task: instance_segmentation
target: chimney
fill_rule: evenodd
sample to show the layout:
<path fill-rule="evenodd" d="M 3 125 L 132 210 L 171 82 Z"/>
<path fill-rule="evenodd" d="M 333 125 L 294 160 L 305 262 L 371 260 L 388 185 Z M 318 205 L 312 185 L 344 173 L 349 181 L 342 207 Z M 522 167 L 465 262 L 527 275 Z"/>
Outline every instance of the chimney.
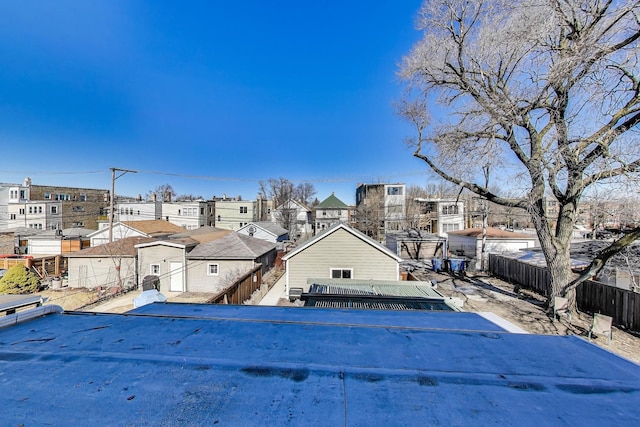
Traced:
<path fill-rule="evenodd" d="M 138 194 L 137 198 L 135 199 L 139 202 L 142 201 L 142 197 L 141 194 Z"/>
<path fill-rule="evenodd" d="M 157 196 L 155 192 L 153 193 L 152 194 L 152 201 L 155 202 L 157 201 Z"/>
<path fill-rule="evenodd" d="M 166 202 L 171 202 L 171 193 L 172 192 L 168 191 L 166 193 L 165 191 L 164 200 Z"/>
<path fill-rule="evenodd" d="M 24 180 L 24 187 L 30 187 L 31 185 L 31 179 L 30 177 L 26 177 Z"/>

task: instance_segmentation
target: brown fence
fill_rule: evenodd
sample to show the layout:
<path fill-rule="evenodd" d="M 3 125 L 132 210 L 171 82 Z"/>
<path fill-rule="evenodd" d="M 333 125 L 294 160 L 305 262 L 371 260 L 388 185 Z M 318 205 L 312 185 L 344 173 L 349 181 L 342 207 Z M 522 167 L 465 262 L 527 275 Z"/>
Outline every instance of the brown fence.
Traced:
<path fill-rule="evenodd" d="M 0 268 L 4 269 L 8 269 L 16 265 L 25 265 L 27 268 L 32 269 L 39 275 L 41 279 L 45 279 L 52 277 L 60 276 L 67 268 L 67 257 L 64 258 L 58 255 L 53 256 L 35 257 L 9 258 L 0 258 Z"/>
<path fill-rule="evenodd" d="M 618 288 L 593 281 L 585 281 L 576 288 L 576 301 L 579 310 L 592 313 L 601 313 L 612 317 L 615 325 L 620 326 L 632 331 L 640 332 L 640 293 Z M 489 258 L 489 268 L 492 274 L 500 278 L 546 296 L 550 296 L 550 276 L 545 268 L 535 266 L 513 259 L 491 254 Z"/>
<path fill-rule="evenodd" d="M 551 295 L 551 289 L 550 285 L 551 281 L 550 276 L 546 268 L 544 268 L 521 262 L 517 260 L 500 256 L 501 255 L 489 254 L 489 271 L 495 276 L 507 281 L 532 290 L 542 295 L 547 296 Z"/>
<path fill-rule="evenodd" d="M 214 297 L 210 302 L 220 304 L 241 304 L 245 301 L 251 298 L 251 296 L 261 285 L 262 279 L 261 264 L 258 264 L 253 270 L 240 277 L 235 283 Z"/>

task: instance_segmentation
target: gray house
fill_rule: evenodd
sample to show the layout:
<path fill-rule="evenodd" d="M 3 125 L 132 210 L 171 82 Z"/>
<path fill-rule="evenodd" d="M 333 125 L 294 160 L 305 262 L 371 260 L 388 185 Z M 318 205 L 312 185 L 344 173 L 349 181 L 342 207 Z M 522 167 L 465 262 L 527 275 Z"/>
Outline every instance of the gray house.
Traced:
<path fill-rule="evenodd" d="M 263 273 L 267 271 L 274 265 L 276 257 L 276 244 L 234 232 L 220 239 L 201 244 L 196 247 L 186 255 L 188 282 L 187 290 L 191 292 L 219 292 L 231 284 L 237 278 L 261 263 Z"/>
<path fill-rule="evenodd" d="M 399 266 L 402 258 L 362 233 L 345 224 L 340 223 L 322 233 L 317 235 L 282 258 L 286 265 L 286 293 L 288 297 L 291 288 L 302 288 L 304 292 L 308 292 L 309 286 L 306 279 L 313 278 L 391 280 L 396 281 L 400 279 Z"/>

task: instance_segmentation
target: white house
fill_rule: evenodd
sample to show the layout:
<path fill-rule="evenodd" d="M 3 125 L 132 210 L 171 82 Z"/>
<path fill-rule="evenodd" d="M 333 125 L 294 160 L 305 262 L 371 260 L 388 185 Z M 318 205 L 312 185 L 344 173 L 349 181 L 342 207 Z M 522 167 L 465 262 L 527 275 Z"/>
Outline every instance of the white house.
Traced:
<path fill-rule="evenodd" d="M 276 223 L 289 230 L 291 239 L 304 238 L 311 236 L 313 233 L 312 209 L 307 206 L 303 203 L 290 198 L 271 212 L 271 220 Z"/>
<path fill-rule="evenodd" d="M 448 250 L 450 255 L 464 257 L 470 262 L 469 266 L 478 269 L 482 269 L 482 263 L 481 259 L 482 251 L 483 233 L 482 228 L 470 228 L 457 231 L 452 231 L 448 233 Z M 537 246 L 537 239 L 535 235 L 529 234 L 512 232 L 496 228 L 488 227 L 486 230 L 486 244 L 485 253 L 502 253 L 515 252 Z"/>
<path fill-rule="evenodd" d="M 286 267 L 285 284 L 287 297 L 291 288 L 302 288 L 304 292 L 308 292 L 307 278 L 339 278 L 365 280 L 399 280 L 400 276 L 399 266 L 402 259 L 394 253 L 362 233 L 345 224 L 340 223 L 309 240 L 283 257 Z"/>
<path fill-rule="evenodd" d="M 142 237 L 162 237 L 185 231 L 185 229 L 168 221 L 160 220 L 141 220 L 139 221 L 128 221 L 118 222 L 113 225 L 113 229 L 112 238 L 114 241 L 122 238 L 139 236 Z M 92 247 L 109 242 L 109 224 L 102 224 L 100 229 L 88 235 Z"/>
<path fill-rule="evenodd" d="M 255 222 L 251 222 L 239 229 L 237 233 L 246 235 L 270 242 L 275 243 L 289 240 L 289 231 L 275 223 L 268 221 L 257 221 Z"/>

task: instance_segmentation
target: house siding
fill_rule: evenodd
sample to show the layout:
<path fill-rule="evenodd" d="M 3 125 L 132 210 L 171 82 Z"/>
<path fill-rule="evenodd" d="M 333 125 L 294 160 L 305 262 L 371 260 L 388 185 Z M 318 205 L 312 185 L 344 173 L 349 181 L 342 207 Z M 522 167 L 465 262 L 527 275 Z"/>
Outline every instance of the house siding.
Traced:
<path fill-rule="evenodd" d="M 353 269 L 353 279 L 399 280 L 398 262 L 388 255 L 343 229 L 338 229 L 290 258 L 287 262 L 287 277 L 288 289 L 292 287 L 302 287 L 306 293 L 309 288 L 307 284 L 307 278 L 330 278 L 330 268 L 338 268 Z"/>
<path fill-rule="evenodd" d="M 170 290 L 170 279 L 169 262 L 178 262 L 182 263 L 184 269 L 184 249 L 175 247 L 159 245 L 138 248 L 139 281 L 140 288 L 144 277 L 151 274 L 150 269 L 150 264 L 159 264 L 160 270 L 158 276 L 160 279 L 160 292 L 166 292 Z M 186 277 L 183 273 L 183 279 Z M 188 277 L 188 269 L 187 274 Z"/>
<path fill-rule="evenodd" d="M 68 257 L 68 286 L 71 288 L 87 288 L 91 289 L 99 286 L 110 287 L 118 286 L 118 277 L 116 269 L 116 263 L 120 261 L 120 276 L 123 286 L 128 287 L 134 284 L 136 279 L 135 272 L 135 257 L 94 257 L 90 258 L 72 257 Z"/>
<path fill-rule="evenodd" d="M 190 259 L 188 262 L 188 271 L 187 292 L 198 292 L 217 293 L 233 283 L 234 279 L 251 270 L 254 266 L 253 260 L 202 260 Z M 217 276 L 211 276 L 207 275 L 207 266 L 211 263 L 219 265 Z"/>

